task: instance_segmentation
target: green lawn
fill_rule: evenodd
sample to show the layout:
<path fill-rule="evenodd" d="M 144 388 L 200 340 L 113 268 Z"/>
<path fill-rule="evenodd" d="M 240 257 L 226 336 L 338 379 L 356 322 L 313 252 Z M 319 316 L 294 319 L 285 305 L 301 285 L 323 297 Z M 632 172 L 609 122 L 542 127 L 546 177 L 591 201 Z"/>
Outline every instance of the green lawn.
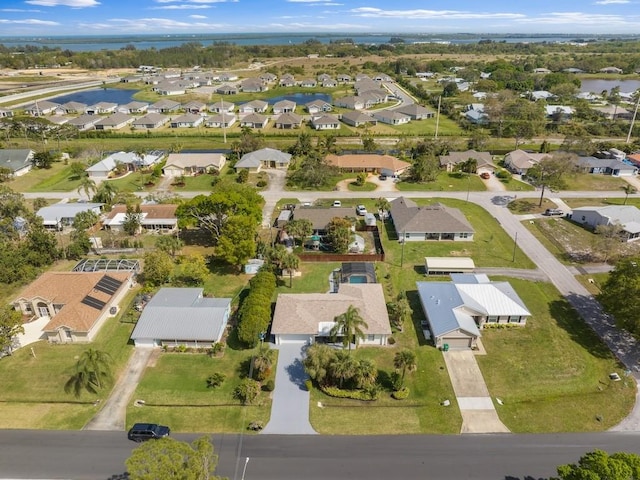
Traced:
<path fill-rule="evenodd" d="M 81 429 L 100 408 L 92 403 L 97 400 L 105 400 L 111 391 L 109 387 L 96 394 L 82 393 L 79 398 L 64 392 L 64 385 L 71 373 L 79 355 L 88 348 L 92 348 L 110 353 L 113 363 L 114 379 L 122 371 L 131 353 L 133 347 L 128 342 L 133 326 L 119 322 L 118 318 L 112 318 L 105 323 L 92 345 L 81 344 L 55 345 L 42 341 L 16 351 L 13 356 L 0 359 L 0 428 L 71 429 Z M 135 292 L 131 292 L 122 303 L 127 306 L 133 299 Z M 32 347 L 35 357 L 31 353 Z"/>
<path fill-rule="evenodd" d="M 233 398 L 233 390 L 248 373 L 250 358 L 256 350 L 235 350 L 228 346 L 223 356 L 212 358 L 202 353 L 162 353 L 154 366 L 148 367 L 142 380 L 135 391 L 134 398 L 146 401 L 145 407 L 129 406 L 127 412 L 127 425 L 142 421 L 169 424 L 174 431 L 187 432 L 206 432 L 227 433 L 245 431 L 249 423 L 256 421 L 267 423 L 270 415 L 271 401 L 269 394 L 262 391 L 255 405 L 243 406 Z M 227 376 L 222 385 L 214 389 L 207 388 L 206 379 L 216 371 Z"/>
<path fill-rule="evenodd" d="M 417 368 L 415 372 L 406 375 L 406 383 L 410 391 L 409 397 L 401 401 L 391 398 L 388 390 L 382 393 L 380 399 L 374 402 L 367 402 L 329 397 L 314 388 L 311 393 L 310 412 L 310 420 L 315 430 L 322 434 L 337 435 L 343 434 L 368 435 L 425 434 L 456 434 L 460 431 L 462 420 L 455 401 L 448 408 L 440 405 L 443 400 L 455 398 L 441 352 L 428 345 L 415 348 Z M 388 384 L 388 376 L 393 370 L 393 357 L 399 349 L 395 347 L 387 348 L 363 347 L 354 352 L 355 357 L 372 359 L 378 368 L 378 379 L 384 384 Z M 415 331 L 410 328 L 406 335 L 415 335 Z M 323 407 L 317 406 L 320 401 Z"/>
<path fill-rule="evenodd" d="M 553 432 L 603 431 L 615 425 L 629 413 L 634 405 L 636 388 L 634 380 L 625 377 L 623 369 L 608 349 L 550 284 L 508 279 L 532 313 L 532 317 L 524 328 L 516 327 L 484 330 L 481 338 L 488 354 L 477 358 L 491 395 L 503 400 L 504 405 L 497 407 L 500 418 L 511 431 L 532 433 Z M 618 382 L 609 381 L 608 374 L 617 371 L 624 380 Z"/>
<path fill-rule="evenodd" d="M 355 182 L 350 182 L 347 187 L 349 191 L 367 192 L 376 190 L 377 186 L 376 184 L 370 182 L 366 182 L 362 185 L 356 185 L 358 184 L 354 181 Z"/>
<path fill-rule="evenodd" d="M 41 169 L 35 168 L 25 175 L 11 180 L 8 186 L 15 191 L 22 192 L 39 192 L 58 191 L 63 192 L 76 190 L 82 181 L 78 178 L 72 178 L 70 167 L 60 162 L 55 162 L 50 169 Z"/>
<path fill-rule="evenodd" d="M 161 179 L 155 181 L 155 185 L 151 186 L 145 186 L 144 183 L 149 180 L 150 174 L 137 171 L 135 172 L 131 172 L 121 178 L 110 180 L 108 181 L 116 187 L 118 192 L 126 192 L 149 191 L 155 189 L 157 184 Z"/>
<path fill-rule="evenodd" d="M 385 223 L 381 235 L 385 252 L 385 260 L 383 264 L 387 275 L 391 276 L 393 285 L 399 290 L 415 289 L 415 281 L 424 279 L 424 256 L 468 256 L 473 258 L 476 266 L 483 267 L 536 268 L 533 264 L 518 247 L 516 254 L 516 262 L 513 262 L 513 240 L 505 233 L 496 220 L 484 209 L 474 204 L 452 199 L 414 199 L 418 205 L 423 205 L 439 202 L 446 205 L 460 209 L 475 230 L 474 240 L 469 242 L 452 241 L 434 242 L 408 242 L 404 245 L 398 242 L 396 233 L 391 222 Z"/>
<path fill-rule="evenodd" d="M 584 174 L 577 174 L 573 175 L 567 175 L 564 179 L 567 185 L 562 189 L 576 191 L 620 191 L 622 187 L 623 187 L 629 184 L 623 180 L 617 177 L 613 177 L 608 175 Z"/>
<path fill-rule="evenodd" d="M 396 183 L 398 190 L 403 191 L 486 191 L 486 186 L 479 176 L 475 175 L 466 176 L 459 173 L 453 173 L 441 172 L 434 182 L 418 183 L 410 181 L 403 181 Z"/>

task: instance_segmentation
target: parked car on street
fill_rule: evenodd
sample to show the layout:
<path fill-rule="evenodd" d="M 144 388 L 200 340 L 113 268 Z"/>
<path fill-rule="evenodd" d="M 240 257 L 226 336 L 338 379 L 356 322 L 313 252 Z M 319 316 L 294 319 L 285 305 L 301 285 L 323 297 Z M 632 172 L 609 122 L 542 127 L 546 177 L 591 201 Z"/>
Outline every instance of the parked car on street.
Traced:
<path fill-rule="evenodd" d="M 142 442 L 147 440 L 164 438 L 169 436 L 170 432 L 170 428 L 169 427 L 156 424 L 144 423 L 135 423 L 128 433 L 128 439 L 137 442 Z"/>
<path fill-rule="evenodd" d="M 357 205 L 356 210 L 357 215 L 362 216 L 366 215 L 367 214 L 367 210 L 365 206 L 361 204 L 359 205 Z"/>

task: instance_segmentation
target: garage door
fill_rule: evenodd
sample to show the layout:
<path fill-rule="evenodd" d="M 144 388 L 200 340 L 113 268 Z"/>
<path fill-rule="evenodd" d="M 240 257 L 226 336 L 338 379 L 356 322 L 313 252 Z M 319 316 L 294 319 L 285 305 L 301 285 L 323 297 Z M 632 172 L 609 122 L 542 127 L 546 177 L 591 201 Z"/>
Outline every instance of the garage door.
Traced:
<path fill-rule="evenodd" d="M 281 334 L 276 336 L 276 344 L 295 343 L 307 343 L 309 340 L 309 335 L 304 334 L 298 335 L 291 335 Z"/>
<path fill-rule="evenodd" d="M 448 344 L 450 350 L 461 349 L 469 349 L 471 346 L 471 338 L 467 337 L 457 337 L 455 338 L 443 338 L 442 341 L 443 345 Z"/>

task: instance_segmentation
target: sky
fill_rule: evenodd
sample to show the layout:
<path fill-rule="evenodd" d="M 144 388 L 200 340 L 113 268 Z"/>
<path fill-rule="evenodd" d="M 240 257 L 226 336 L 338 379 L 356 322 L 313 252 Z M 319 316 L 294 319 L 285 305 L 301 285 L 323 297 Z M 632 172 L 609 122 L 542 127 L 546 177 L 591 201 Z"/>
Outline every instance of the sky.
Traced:
<path fill-rule="evenodd" d="M 197 33 L 263 33 L 276 32 L 299 33 L 346 33 L 351 36 L 368 33 L 529 33 L 610 34 L 637 34 L 640 23 L 640 0 L 486 0 L 206 0 L 0 0 L 0 36 L 97 35 Z"/>

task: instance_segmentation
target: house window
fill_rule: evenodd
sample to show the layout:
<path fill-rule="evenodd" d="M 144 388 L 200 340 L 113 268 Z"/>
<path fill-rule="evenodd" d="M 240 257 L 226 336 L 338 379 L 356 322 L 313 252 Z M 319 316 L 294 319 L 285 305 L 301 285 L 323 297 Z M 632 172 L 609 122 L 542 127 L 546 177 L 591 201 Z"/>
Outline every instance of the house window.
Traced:
<path fill-rule="evenodd" d="M 371 342 L 375 341 L 375 335 L 368 335 L 367 337 L 367 341 Z"/>
<path fill-rule="evenodd" d="M 520 323 L 520 316 L 509 316 L 508 322 L 511 323 Z"/>
<path fill-rule="evenodd" d="M 25 305 L 24 303 L 24 309 L 25 313 L 33 313 L 33 309 L 31 304 L 30 303 L 26 303 Z"/>
<path fill-rule="evenodd" d="M 487 323 L 497 323 L 498 321 L 498 316 L 488 316 L 487 319 Z"/>
<path fill-rule="evenodd" d="M 586 218 L 583 214 L 582 219 L 583 222 L 586 221 Z"/>
<path fill-rule="evenodd" d="M 459 238 L 468 238 L 468 234 L 467 232 L 463 232 L 459 234 Z"/>
<path fill-rule="evenodd" d="M 72 334 L 71 330 L 65 330 L 66 339 L 71 340 L 72 338 Z"/>

